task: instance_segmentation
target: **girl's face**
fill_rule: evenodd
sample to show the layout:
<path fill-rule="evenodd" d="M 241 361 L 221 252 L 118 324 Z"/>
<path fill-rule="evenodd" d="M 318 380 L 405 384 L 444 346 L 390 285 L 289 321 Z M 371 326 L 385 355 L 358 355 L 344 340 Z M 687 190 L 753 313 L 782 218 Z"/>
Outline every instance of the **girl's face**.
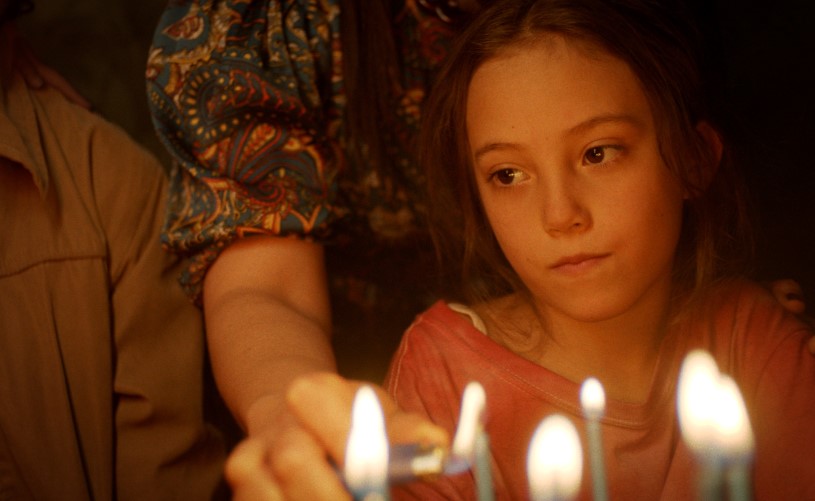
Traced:
<path fill-rule="evenodd" d="M 480 66 L 471 80 L 467 104 L 466 123 L 476 184 L 490 225 L 506 257 L 532 294 L 538 308 L 546 315 L 590 322 L 619 318 L 652 307 L 665 308 L 670 294 L 672 265 L 682 223 L 683 191 L 661 158 L 651 108 L 638 79 L 625 63 L 603 51 L 552 34 L 538 42 L 510 47 Z"/>

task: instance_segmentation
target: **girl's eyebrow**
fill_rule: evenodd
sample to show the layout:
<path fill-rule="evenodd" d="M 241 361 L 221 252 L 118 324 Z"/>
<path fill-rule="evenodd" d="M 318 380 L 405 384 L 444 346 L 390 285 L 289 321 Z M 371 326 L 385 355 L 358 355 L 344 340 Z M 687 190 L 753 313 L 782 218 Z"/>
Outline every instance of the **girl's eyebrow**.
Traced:
<path fill-rule="evenodd" d="M 493 142 L 485 145 L 477 149 L 474 153 L 474 158 L 475 162 L 478 162 L 480 158 L 489 153 L 493 151 L 510 150 L 520 150 L 520 145 L 516 143 L 506 142 Z"/>
<path fill-rule="evenodd" d="M 566 135 L 574 136 L 587 132 L 596 127 L 611 123 L 626 124 L 642 130 L 646 125 L 641 119 L 633 115 L 627 114 L 615 114 L 611 113 L 592 117 L 570 128 L 566 131 Z M 477 163 L 480 158 L 489 153 L 494 151 L 511 150 L 519 150 L 522 148 L 520 144 L 511 142 L 502 142 L 492 142 L 478 148 L 474 153 L 474 159 Z"/>
<path fill-rule="evenodd" d="M 609 114 L 599 115 L 588 119 L 574 126 L 567 130 L 567 135 L 578 135 L 586 132 L 598 126 L 610 123 L 618 123 L 627 124 L 639 129 L 645 128 L 645 124 L 638 116 L 627 114 L 615 114 L 611 113 Z"/>

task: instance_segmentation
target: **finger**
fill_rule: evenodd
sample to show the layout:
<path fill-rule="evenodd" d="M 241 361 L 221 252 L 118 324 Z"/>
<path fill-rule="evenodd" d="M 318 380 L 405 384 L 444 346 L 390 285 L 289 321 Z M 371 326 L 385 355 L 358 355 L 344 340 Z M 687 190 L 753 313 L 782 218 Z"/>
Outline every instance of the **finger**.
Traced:
<path fill-rule="evenodd" d="M 393 411 L 386 415 L 389 439 L 394 444 L 415 443 L 428 446 L 432 445 L 435 446 L 449 447 L 451 440 L 448 431 L 431 422 L 426 418 L 417 414 L 405 412 L 395 407 Z"/>
<path fill-rule="evenodd" d="M 320 501 L 350 501 L 351 498 L 334 466 L 328 462 L 324 447 L 305 429 L 298 427 L 291 427 L 276 436 L 270 451 L 270 466 L 273 474 L 287 500 Z"/>
<path fill-rule="evenodd" d="M 274 482 L 270 472 L 265 465 L 265 442 L 258 439 L 249 438 L 239 443 L 227 460 L 224 471 L 226 479 L 233 491 L 233 501 L 280 501 L 284 499 L 280 490 Z"/>
<path fill-rule="evenodd" d="M 805 302 L 803 294 L 803 289 L 796 281 L 789 279 L 777 280 L 769 284 L 770 291 L 772 292 L 776 299 L 784 308 L 793 313 L 801 315 L 805 310 Z"/>
<path fill-rule="evenodd" d="M 311 375 L 299 379 L 291 386 L 287 396 L 287 402 L 290 408 L 307 429 L 321 442 L 338 464 L 343 464 L 344 454 L 351 423 L 351 413 L 355 394 L 362 383 L 346 380 L 334 374 L 324 373 Z M 420 443 L 426 445 L 440 445 L 445 446 L 449 444 L 449 436 L 446 431 L 419 415 L 402 411 L 383 389 L 375 387 L 383 410 L 390 441 L 394 443 Z"/>
<path fill-rule="evenodd" d="M 298 378 L 289 388 L 286 398 L 289 408 L 306 429 L 310 430 L 326 449 L 329 455 L 341 464 L 350 428 L 353 400 L 360 384 L 348 381 L 334 374 L 328 373 L 320 373 Z"/>
<path fill-rule="evenodd" d="M 54 70 L 37 62 L 37 69 L 40 75 L 47 85 L 57 90 L 72 102 L 86 109 L 91 109 L 91 103 L 80 94 L 64 77 Z"/>

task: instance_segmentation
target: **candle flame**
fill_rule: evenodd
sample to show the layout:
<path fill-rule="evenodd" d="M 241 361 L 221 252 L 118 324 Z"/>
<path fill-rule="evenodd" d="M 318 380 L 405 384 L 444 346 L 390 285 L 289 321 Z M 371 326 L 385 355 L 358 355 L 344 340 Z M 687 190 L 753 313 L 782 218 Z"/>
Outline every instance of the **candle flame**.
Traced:
<path fill-rule="evenodd" d="M 752 454 L 754 447 L 754 439 L 746 408 L 741 394 L 734 380 L 720 373 L 711 355 L 701 350 L 696 350 L 686 355 L 680 374 L 678 393 L 678 415 L 683 436 L 690 449 L 699 454 L 712 454 L 728 459 L 748 459 Z"/>
<path fill-rule="evenodd" d="M 754 439 L 745 404 L 738 388 L 734 380 L 727 376 L 722 376 L 719 385 L 719 397 L 717 401 L 716 418 L 715 422 L 719 447 L 724 455 L 730 459 L 747 459 L 751 457 L 754 449 Z"/>
<path fill-rule="evenodd" d="M 578 433 L 572 422 L 562 415 L 556 414 L 547 417 L 540 423 L 533 436 L 528 455 L 527 470 L 531 499 L 535 501 L 552 500 L 567 500 L 575 497 L 579 489 L 582 473 L 583 458 Z"/>
<path fill-rule="evenodd" d="M 478 382 L 470 382 L 465 388 L 462 399 L 461 410 L 459 420 L 452 447 L 452 455 L 458 458 L 465 459 L 471 464 L 475 453 L 476 434 L 482 429 L 486 403 L 486 396 L 483 387 Z"/>
<path fill-rule="evenodd" d="M 581 403 L 585 416 L 590 419 L 599 419 L 603 415 L 605 407 L 605 394 L 601 383 L 595 377 L 590 377 L 584 381 L 581 387 L 580 396 Z"/>
<path fill-rule="evenodd" d="M 679 422 L 682 434 L 689 448 L 698 454 L 704 454 L 709 453 L 714 440 L 715 428 L 714 421 L 720 374 L 715 361 L 710 354 L 702 350 L 694 350 L 685 357 L 680 373 L 678 386 L 677 401 Z"/>
<path fill-rule="evenodd" d="M 359 493 L 384 490 L 387 482 L 388 462 L 388 443 L 382 409 L 372 387 L 365 385 L 358 390 L 353 404 L 351 428 L 346 448 L 344 476 L 347 485 L 352 492 Z"/>

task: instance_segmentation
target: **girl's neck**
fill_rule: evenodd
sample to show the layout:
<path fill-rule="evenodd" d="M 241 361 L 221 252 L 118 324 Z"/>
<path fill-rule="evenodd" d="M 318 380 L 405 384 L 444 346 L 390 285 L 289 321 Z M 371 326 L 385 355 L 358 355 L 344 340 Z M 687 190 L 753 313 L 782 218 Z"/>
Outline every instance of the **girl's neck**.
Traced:
<path fill-rule="evenodd" d="M 603 321 L 583 322 L 543 307 L 535 308 L 528 299 L 518 294 L 497 300 L 477 310 L 484 320 L 490 337 L 515 353 L 577 383 L 591 376 L 599 378 L 609 398 L 634 403 L 644 402 L 649 395 L 659 355 L 659 349 L 669 321 L 670 289 L 651 293 L 633 308 L 621 315 Z"/>

